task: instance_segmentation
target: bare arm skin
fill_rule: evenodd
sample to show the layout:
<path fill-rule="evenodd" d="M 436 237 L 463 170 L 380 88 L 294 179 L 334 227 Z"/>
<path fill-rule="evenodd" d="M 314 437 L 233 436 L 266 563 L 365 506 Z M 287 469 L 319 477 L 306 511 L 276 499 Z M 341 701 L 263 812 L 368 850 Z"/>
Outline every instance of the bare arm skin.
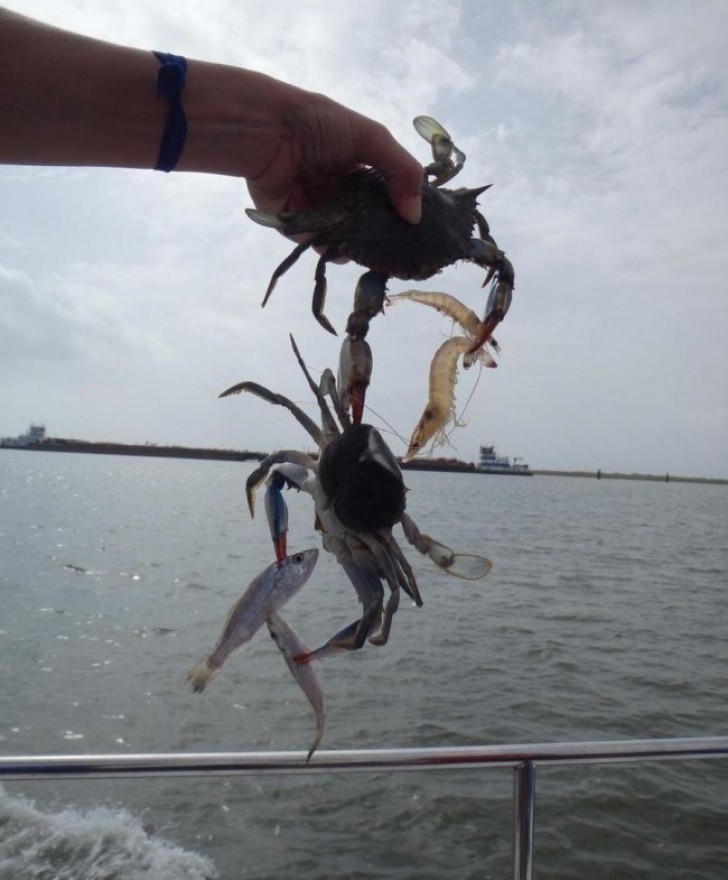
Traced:
<path fill-rule="evenodd" d="M 329 99 L 250 70 L 189 59 L 186 84 L 182 98 L 188 124 L 186 145 L 175 170 L 245 177 L 255 206 L 273 212 L 316 206 L 336 182 L 336 178 L 361 164 L 372 165 L 385 177 L 393 205 L 406 220 L 419 220 L 422 167 L 391 135 L 384 126 Z M 155 93 L 159 63 L 151 52 L 119 46 L 45 25 L 0 7 L 0 164 L 154 168 L 170 104 Z"/>

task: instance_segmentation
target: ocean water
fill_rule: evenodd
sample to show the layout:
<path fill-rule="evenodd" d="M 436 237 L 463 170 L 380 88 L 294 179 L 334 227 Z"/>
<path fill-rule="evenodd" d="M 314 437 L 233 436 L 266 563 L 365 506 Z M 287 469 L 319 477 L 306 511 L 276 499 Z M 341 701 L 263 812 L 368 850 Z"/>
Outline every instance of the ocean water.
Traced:
<path fill-rule="evenodd" d="M 373 748 L 721 735 L 728 731 L 726 628 L 728 624 L 728 492 L 724 486 L 407 473 L 408 509 L 422 528 L 456 549 L 487 554 L 495 564 L 487 579 L 473 584 L 447 577 L 408 548 L 426 604 L 420 610 L 403 601 L 388 646 L 325 659 L 317 671 L 327 699 L 327 726 L 322 748 Z M 264 630 L 229 662 L 203 695 L 193 695 L 184 674 L 215 645 L 229 607 L 272 557 L 265 521 L 249 518 L 244 500 L 245 464 L 1 451 L 0 458 L 0 754 L 307 749 L 315 729 L 311 710 Z M 8 782 L 0 790 L 0 880 L 201 880 L 205 878 L 384 878 L 430 880 L 510 876 L 512 770 L 206 779 Z M 723 760 L 552 768 L 538 770 L 535 873 L 542 878 L 643 878 L 724 880 L 728 873 L 728 767 Z M 282 613 L 309 644 L 318 644 L 358 615 L 356 596 L 332 558 L 324 553 L 305 588 Z M 292 549 L 318 546 L 309 499 L 289 491 Z"/>

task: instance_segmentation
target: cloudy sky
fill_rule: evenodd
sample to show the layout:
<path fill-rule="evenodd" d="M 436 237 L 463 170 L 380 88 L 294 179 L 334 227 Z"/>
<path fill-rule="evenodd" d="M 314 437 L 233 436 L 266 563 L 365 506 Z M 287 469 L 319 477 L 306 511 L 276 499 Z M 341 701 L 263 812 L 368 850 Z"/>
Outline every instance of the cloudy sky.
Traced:
<path fill-rule="evenodd" d="M 330 96 L 384 122 L 423 163 L 430 153 L 411 127 L 412 116 L 426 113 L 440 119 L 469 158 L 457 185 L 495 184 L 481 203 L 497 241 L 516 266 L 516 291 L 511 312 L 497 334 L 503 353 L 498 370 L 461 375 L 457 395 L 464 425 L 451 435 L 452 454 L 471 461 L 485 442 L 541 468 L 581 468 L 728 477 L 728 3 L 616 0 L 601 3 L 371 0 L 364 3 L 227 0 L 97 0 L 2 0 L 8 8 L 100 38 L 253 68 Z M 211 176 L 99 169 L 37 169 L 0 167 L 0 435 L 16 435 L 38 420 L 55 436 L 261 449 L 311 445 L 288 413 L 248 397 L 217 400 L 218 392 L 241 379 L 257 380 L 308 406 L 309 396 L 286 341 L 292 331 L 313 371 L 336 365 L 339 345 L 309 315 L 315 258 L 309 253 L 285 276 L 265 310 L 259 306 L 271 272 L 291 249 L 285 239 L 246 220 L 249 197 L 241 181 Z M 447 320 L 421 306 L 401 303 L 376 320 L 369 337 L 375 354 L 370 421 L 387 428 L 395 452 L 401 453 L 426 401 L 429 360 L 451 329 Z M 451 292 L 479 312 L 484 304 L 481 269 L 462 263 L 419 287 Z M 330 267 L 328 316 L 342 329 L 349 311 L 358 267 Z M 391 293 L 412 286 L 393 281 Z"/>

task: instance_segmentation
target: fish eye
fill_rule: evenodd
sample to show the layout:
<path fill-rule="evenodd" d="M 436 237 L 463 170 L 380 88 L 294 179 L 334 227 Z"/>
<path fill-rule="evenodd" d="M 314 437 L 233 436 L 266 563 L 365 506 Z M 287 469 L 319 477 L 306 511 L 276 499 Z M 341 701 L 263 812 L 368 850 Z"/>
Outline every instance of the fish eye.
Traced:
<path fill-rule="evenodd" d="M 304 558 L 302 553 L 297 553 L 293 558 L 295 563 L 299 564 L 304 561 L 303 560 Z"/>

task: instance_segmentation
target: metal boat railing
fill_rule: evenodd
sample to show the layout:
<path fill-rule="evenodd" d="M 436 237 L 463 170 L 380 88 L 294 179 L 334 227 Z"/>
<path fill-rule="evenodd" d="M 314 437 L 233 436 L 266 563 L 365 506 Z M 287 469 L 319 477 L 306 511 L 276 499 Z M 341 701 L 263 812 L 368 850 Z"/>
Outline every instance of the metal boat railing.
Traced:
<path fill-rule="evenodd" d="M 305 765 L 305 752 L 150 753 L 146 754 L 20 756 L 0 756 L 0 781 L 60 778 L 85 778 L 285 774 L 453 769 L 479 769 L 505 766 L 514 768 L 513 823 L 513 877 L 517 880 L 531 880 L 533 873 L 533 853 L 536 767 L 555 765 L 728 758 L 728 736 L 719 737 L 483 746 L 466 747 L 317 751 L 310 764 Z"/>

